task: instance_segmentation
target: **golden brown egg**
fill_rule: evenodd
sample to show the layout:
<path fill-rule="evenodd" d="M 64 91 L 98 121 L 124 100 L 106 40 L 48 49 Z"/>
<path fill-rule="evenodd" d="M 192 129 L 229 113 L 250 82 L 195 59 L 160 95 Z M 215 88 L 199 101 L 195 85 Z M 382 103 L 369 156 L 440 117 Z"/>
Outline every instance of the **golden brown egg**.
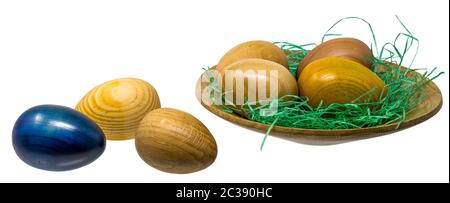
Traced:
<path fill-rule="evenodd" d="M 109 140 L 120 140 L 131 139 L 135 137 L 136 131 L 140 121 L 149 111 L 160 108 L 160 101 L 156 90 L 148 83 L 142 80 L 135 78 L 122 78 L 106 82 L 94 88 L 83 97 L 76 107 L 76 109 L 86 115 L 100 126 Z"/>
<path fill-rule="evenodd" d="M 217 66 L 217 69 L 220 70 L 225 67 L 233 63 L 243 59 L 257 58 L 272 61 L 276 63 L 280 64 L 288 69 L 288 60 L 286 54 L 277 46 L 272 43 L 265 41 L 249 41 L 236 46 L 230 50 L 222 57 Z"/>
<path fill-rule="evenodd" d="M 305 67 L 314 61 L 322 58 L 331 57 L 339 57 L 346 58 L 359 63 L 370 69 L 372 65 L 373 59 L 373 55 L 370 48 L 363 42 L 357 39 L 351 38 L 339 38 L 327 41 L 319 45 L 312 50 L 300 61 L 299 66 L 297 70 L 297 76 L 299 76 Z"/>
<path fill-rule="evenodd" d="M 238 106 L 243 104 L 246 98 L 251 104 L 258 105 L 262 104 L 258 101 L 278 99 L 279 98 L 286 95 L 297 95 L 298 89 L 295 79 L 285 67 L 277 63 L 262 59 L 244 59 L 229 65 L 219 71 L 220 75 L 218 82 L 222 87 L 222 91 L 226 94 L 226 98 L 234 104 Z"/>
<path fill-rule="evenodd" d="M 298 80 L 299 94 L 309 98 L 309 104 L 314 107 L 317 107 L 322 100 L 324 106 L 334 103 L 342 103 L 340 104 L 362 102 L 368 99 L 375 101 L 379 100 L 382 93 L 388 91 L 385 89 L 385 83 L 373 72 L 366 67 L 358 63 L 348 59 L 336 57 L 330 57 L 317 60 L 309 64 L 302 72 Z M 374 94 L 370 94 L 359 99 L 357 98 L 372 90 Z M 358 99 L 357 102 L 353 100 Z"/>
<path fill-rule="evenodd" d="M 160 108 L 147 114 L 141 122 L 136 136 L 135 143 L 137 151 L 140 156 L 146 163 L 155 168 L 164 172 L 184 174 L 199 171 L 208 167 L 213 163 L 217 155 L 217 147 L 215 139 L 205 125 L 200 121 L 188 113 L 179 110 L 168 108 Z"/>

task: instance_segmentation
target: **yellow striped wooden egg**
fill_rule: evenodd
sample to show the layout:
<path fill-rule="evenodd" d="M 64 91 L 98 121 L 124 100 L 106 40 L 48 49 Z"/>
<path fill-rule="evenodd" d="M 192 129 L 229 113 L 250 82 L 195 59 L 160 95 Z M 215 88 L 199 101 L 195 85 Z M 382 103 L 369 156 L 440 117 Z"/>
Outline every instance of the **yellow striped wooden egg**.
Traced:
<path fill-rule="evenodd" d="M 233 63 L 243 59 L 257 58 L 272 61 L 281 65 L 288 69 L 288 60 L 286 55 L 282 49 L 270 42 L 258 40 L 254 41 L 250 41 L 242 43 L 234 47 L 230 50 L 222 57 L 217 66 L 217 70 L 220 70 Z"/>
<path fill-rule="evenodd" d="M 106 82 L 96 87 L 87 93 L 76 106 L 76 109 L 86 115 L 100 126 L 109 140 L 120 140 L 131 139 L 135 137 L 136 131 L 140 122 L 145 115 L 152 110 L 160 108 L 160 101 L 157 92 L 150 84 L 143 80 L 135 78 L 122 78 Z"/>
<path fill-rule="evenodd" d="M 317 107 L 323 100 L 323 105 L 327 106 L 333 103 L 341 103 L 339 104 L 364 102 L 366 100 L 376 101 L 383 97 L 387 90 L 384 81 L 379 78 L 376 74 L 366 67 L 361 64 L 348 59 L 337 57 L 329 57 L 316 60 L 304 68 L 298 80 L 299 91 L 300 95 L 308 97 L 310 106 Z M 370 94 L 365 94 L 371 91 L 374 91 Z"/>
<path fill-rule="evenodd" d="M 137 151 L 140 156 L 146 163 L 155 168 L 164 172 L 184 174 L 199 171 L 208 167 L 213 163 L 217 155 L 217 147 L 215 139 L 205 125 L 193 116 L 185 112 L 176 109 L 168 108 L 161 108 L 150 112 L 145 116 L 141 122 L 136 136 L 135 143 Z"/>

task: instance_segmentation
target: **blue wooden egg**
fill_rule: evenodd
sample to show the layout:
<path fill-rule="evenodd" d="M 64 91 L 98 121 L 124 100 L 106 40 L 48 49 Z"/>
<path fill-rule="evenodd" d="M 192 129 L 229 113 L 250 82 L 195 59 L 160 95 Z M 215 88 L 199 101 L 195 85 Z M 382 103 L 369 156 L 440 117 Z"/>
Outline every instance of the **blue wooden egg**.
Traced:
<path fill-rule="evenodd" d="M 32 108 L 24 112 L 17 120 L 14 127 L 12 135 L 13 147 L 18 156 L 26 163 L 34 167 L 45 170 L 56 171 L 63 171 L 75 169 L 86 165 L 94 161 L 104 152 L 106 144 L 106 140 L 103 132 L 95 123 L 81 113 L 67 107 L 52 105 L 40 105 Z"/>

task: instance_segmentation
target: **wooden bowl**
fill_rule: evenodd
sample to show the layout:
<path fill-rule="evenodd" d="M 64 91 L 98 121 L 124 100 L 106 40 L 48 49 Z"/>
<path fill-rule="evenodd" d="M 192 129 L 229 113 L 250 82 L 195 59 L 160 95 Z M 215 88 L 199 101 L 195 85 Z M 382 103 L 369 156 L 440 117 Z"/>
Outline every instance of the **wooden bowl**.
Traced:
<path fill-rule="evenodd" d="M 328 145 L 337 144 L 380 136 L 396 132 L 418 124 L 425 121 L 433 116 L 441 109 L 443 101 L 441 92 L 437 86 L 431 81 L 424 91 L 425 93 L 425 100 L 417 106 L 415 110 L 408 114 L 408 115 L 404 122 L 397 128 L 398 123 L 394 123 L 387 125 L 383 125 L 374 127 L 354 129 L 332 130 L 311 129 L 283 127 L 279 126 L 274 126 L 271 131 L 270 135 L 305 144 L 318 145 Z M 209 111 L 219 117 L 237 125 L 256 131 L 265 133 L 270 126 L 270 125 L 260 123 L 246 119 L 236 114 L 222 111 L 219 106 L 205 104 L 201 98 L 201 94 L 209 84 L 208 80 L 202 80 L 202 77 L 206 77 L 206 74 L 203 74 L 197 82 L 196 93 L 197 98 L 204 107 Z M 412 71 L 411 70 L 410 77 L 418 77 L 422 74 Z M 211 69 L 214 70 L 215 66 Z M 406 69 L 404 66 L 402 69 Z"/>

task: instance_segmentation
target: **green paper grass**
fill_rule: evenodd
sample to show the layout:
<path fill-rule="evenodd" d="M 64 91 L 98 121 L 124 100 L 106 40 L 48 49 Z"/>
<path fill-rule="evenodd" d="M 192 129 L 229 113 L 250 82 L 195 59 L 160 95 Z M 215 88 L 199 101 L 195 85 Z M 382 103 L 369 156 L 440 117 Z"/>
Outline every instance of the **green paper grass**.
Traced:
<path fill-rule="evenodd" d="M 271 102 L 270 104 L 253 108 L 251 103 L 247 102 L 238 108 L 228 101 L 222 106 L 222 110 L 230 113 L 239 109 L 247 119 L 261 123 L 271 125 L 266 134 L 261 145 L 261 151 L 271 130 L 275 126 L 280 126 L 293 128 L 316 129 L 327 129 L 331 130 L 344 129 L 366 128 L 389 124 L 396 123 L 398 127 L 403 123 L 409 113 L 413 111 L 425 98 L 424 93 L 424 89 L 431 81 L 440 76 L 443 72 L 436 73 L 436 67 L 432 71 L 423 73 L 420 77 L 408 77 L 412 70 L 427 70 L 425 69 L 405 69 L 397 68 L 402 66 L 405 58 L 412 48 L 416 47 L 410 67 L 417 54 L 419 41 L 411 33 L 397 17 L 400 23 L 406 31 L 405 33 L 399 33 L 393 43 L 386 43 L 379 52 L 372 26 L 368 22 L 363 19 L 355 17 L 348 17 L 340 20 L 329 29 L 322 39 L 323 40 L 328 36 L 339 36 L 339 34 L 329 34 L 328 32 L 336 25 L 340 22 L 346 20 L 360 20 L 368 25 L 373 37 L 376 53 L 373 67 L 382 66 L 387 69 L 383 71 L 373 68 L 374 72 L 385 82 L 387 88 L 386 96 L 378 101 L 365 101 L 358 103 L 339 104 L 335 103 L 328 106 L 319 106 L 315 108 L 311 107 L 308 103 L 308 98 L 303 96 L 291 95 L 285 96 Z M 307 47 L 315 44 L 298 45 L 287 42 L 274 42 L 286 53 L 289 60 L 289 68 L 291 73 L 296 77 L 296 70 L 299 63 L 308 52 Z M 211 83 L 209 87 L 213 91 L 223 94 L 211 75 Z M 271 114 L 264 113 L 277 103 L 279 109 Z M 360 97 L 373 92 L 370 91 Z M 400 41 L 405 42 L 400 45 Z"/>

